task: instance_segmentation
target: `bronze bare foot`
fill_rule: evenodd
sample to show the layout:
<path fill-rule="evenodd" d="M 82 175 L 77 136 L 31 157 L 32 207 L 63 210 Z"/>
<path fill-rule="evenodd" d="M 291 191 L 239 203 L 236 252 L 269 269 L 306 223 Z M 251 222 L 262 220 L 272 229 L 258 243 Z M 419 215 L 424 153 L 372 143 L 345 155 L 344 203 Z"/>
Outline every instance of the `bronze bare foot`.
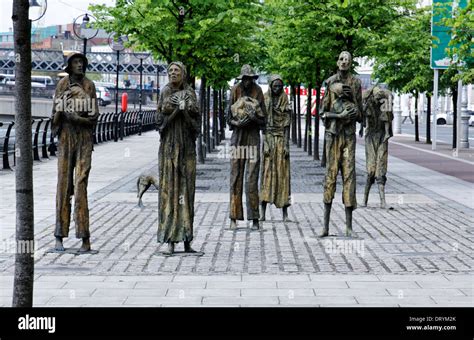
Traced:
<path fill-rule="evenodd" d="M 65 251 L 65 249 L 63 245 L 63 242 L 62 237 L 56 237 L 56 241 L 54 250 L 55 249 L 57 251 Z"/>
<path fill-rule="evenodd" d="M 380 203 L 381 208 L 384 209 L 386 208 L 385 189 L 385 185 L 383 184 L 379 184 L 379 187 Z"/>
<path fill-rule="evenodd" d="M 329 226 L 330 214 L 332 203 L 325 203 L 324 206 L 324 225 L 322 233 L 321 232 L 320 237 L 327 237 L 329 234 Z"/>
<path fill-rule="evenodd" d="M 237 223 L 235 219 L 231 219 L 230 228 L 231 229 L 236 229 L 237 227 Z"/>
<path fill-rule="evenodd" d="M 261 216 L 260 221 L 265 221 L 266 219 L 266 207 L 267 203 L 266 202 L 262 202 L 261 205 L 261 212 L 262 218 Z"/>
<path fill-rule="evenodd" d="M 257 219 L 253 219 L 252 228 L 250 229 L 254 230 L 258 230 L 260 229 L 259 220 Z"/>
<path fill-rule="evenodd" d="M 368 203 L 368 199 L 370 191 L 370 189 L 372 185 L 373 181 L 371 178 L 367 178 L 364 194 L 364 199 L 362 204 L 360 205 L 363 207 L 367 207 Z"/>
<path fill-rule="evenodd" d="M 90 239 L 87 237 L 82 239 L 83 241 L 81 248 L 80 247 L 79 252 L 87 252 L 91 250 Z"/>
<path fill-rule="evenodd" d="M 323 230 L 321 234 L 320 233 L 320 237 L 325 237 L 329 236 L 329 231 L 327 227 L 323 227 Z"/>
<path fill-rule="evenodd" d="M 351 237 L 353 236 L 352 225 L 352 216 L 353 208 L 351 207 L 347 207 L 345 208 L 346 220 L 346 237 Z"/>
<path fill-rule="evenodd" d="M 191 246 L 190 242 L 188 241 L 184 241 L 184 248 L 186 253 L 195 253 L 198 252 L 194 250 Z"/>
<path fill-rule="evenodd" d="M 168 255 L 172 255 L 174 253 L 175 243 L 173 242 L 169 242 L 168 244 L 168 248 L 167 250 L 163 252 L 163 254 Z"/>
<path fill-rule="evenodd" d="M 283 221 L 286 222 L 291 222 L 291 221 L 288 216 L 288 207 L 283 207 L 282 209 Z"/>

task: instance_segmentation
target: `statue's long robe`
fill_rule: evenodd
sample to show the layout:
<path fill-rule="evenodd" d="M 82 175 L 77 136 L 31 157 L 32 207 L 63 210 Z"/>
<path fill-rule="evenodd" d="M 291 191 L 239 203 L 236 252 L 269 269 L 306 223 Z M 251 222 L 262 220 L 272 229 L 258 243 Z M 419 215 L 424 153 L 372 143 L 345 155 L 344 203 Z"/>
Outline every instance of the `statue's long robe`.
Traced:
<path fill-rule="evenodd" d="M 260 130 L 265 128 L 265 118 L 266 112 L 263 93 L 260 87 L 254 83 L 250 89 L 249 93 L 245 93 L 242 82 L 232 87 L 227 116 L 227 121 L 232 132 L 230 144 L 233 151 L 231 157 L 230 192 L 230 200 L 229 215 L 230 219 L 244 220 L 242 197 L 243 191 L 244 175 L 246 184 L 245 185 L 247 216 L 247 220 L 252 220 L 259 219 L 259 204 L 258 181 L 260 165 Z M 232 114 L 232 105 L 245 95 L 253 98 L 257 100 L 263 113 L 263 117 L 257 117 L 257 121 L 254 121 L 243 127 L 235 126 L 235 121 Z"/>
<path fill-rule="evenodd" d="M 195 93 L 191 87 L 186 85 L 183 89 L 174 89 L 166 84 L 160 96 L 157 111 L 157 122 L 160 133 L 159 162 L 159 203 L 158 242 L 162 243 L 192 241 L 193 237 L 194 204 L 196 171 L 196 146 L 195 141 L 200 129 L 200 117 Z M 175 118 L 169 119 L 178 106 L 170 101 L 171 95 L 178 92 L 182 95 L 186 94 L 189 98 L 187 111 L 190 118 L 188 121 L 182 112 L 177 113 Z"/>
<path fill-rule="evenodd" d="M 372 94 L 369 98 L 365 98 L 367 101 L 367 107 L 365 113 L 365 117 L 367 125 L 365 132 L 365 141 L 366 161 L 367 175 L 368 179 L 371 183 L 386 184 L 386 179 L 388 156 L 388 140 L 384 141 L 387 131 L 385 131 L 385 124 L 389 123 L 389 129 L 388 133 L 389 137 L 393 136 L 392 126 L 393 114 L 391 107 L 391 93 L 387 90 L 383 90 L 377 89 L 377 91 L 367 91 L 366 94 Z M 385 97 L 386 104 L 381 107 L 376 101 L 373 94 L 380 91 Z"/>
<path fill-rule="evenodd" d="M 291 112 L 289 108 L 287 95 L 283 92 L 279 97 L 273 97 L 270 89 L 265 95 L 265 101 L 267 112 L 266 127 L 264 136 L 263 157 L 263 162 L 260 189 L 260 201 L 274 204 L 278 208 L 288 207 L 291 203 L 290 167 L 289 148 L 289 128 L 291 121 Z"/>
<path fill-rule="evenodd" d="M 326 90 L 322 103 L 322 118 L 325 124 L 326 173 L 324 183 L 323 203 L 330 204 L 335 196 L 337 175 L 340 170 L 342 176 L 343 186 L 342 199 L 345 207 L 357 208 L 356 191 L 355 155 L 356 139 L 356 121 L 362 122 L 362 100 L 361 81 L 350 74 L 344 79 L 339 71 L 338 73 L 325 80 Z M 336 95 L 331 89 L 332 85 L 336 83 L 341 83 L 350 86 L 352 91 L 352 103 L 355 104 L 357 115 L 356 119 L 349 122 L 326 117 L 324 113 L 337 111 L 334 106 L 338 103 Z"/>
<path fill-rule="evenodd" d="M 93 132 L 94 126 L 88 126 L 82 125 L 76 121 L 74 117 L 87 116 L 95 119 L 99 116 L 99 111 L 94 83 L 85 77 L 80 82 L 75 84 L 81 87 L 81 94 L 69 98 L 67 94 L 71 85 L 69 76 L 65 76 L 58 84 L 55 93 L 52 117 L 52 128 L 53 134 L 58 134 L 58 176 L 56 202 L 56 225 L 54 235 L 58 237 L 68 237 L 71 217 L 71 196 L 74 196 L 74 216 L 77 238 L 90 238 L 89 223 L 89 214 L 87 193 L 88 179 L 91 168 L 91 159 L 93 148 Z M 76 99 L 84 100 L 83 112 L 76 112 L 69 110 L 63 110 Z"/>

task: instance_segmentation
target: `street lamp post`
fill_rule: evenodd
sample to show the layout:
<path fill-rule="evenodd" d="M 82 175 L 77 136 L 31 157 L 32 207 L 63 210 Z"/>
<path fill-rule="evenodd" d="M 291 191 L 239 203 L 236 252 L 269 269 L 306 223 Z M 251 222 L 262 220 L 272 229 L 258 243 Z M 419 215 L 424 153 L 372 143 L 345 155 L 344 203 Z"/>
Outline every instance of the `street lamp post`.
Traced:
<path fill-rule="evenodd" d="M 32 19 L 31 17 L 29 18 L 31 22 L 34 22 L 39 20 L 45 15 L 47 8 L 47 0 L 43 0 L 41 4 L 36 0 L 30 0 L 29 2 L 29 6 L 30 10 L 32 8 L 38 7 L 40 12 L 39 11 L 39 15 L 35 18 Z M 29 13 L 29 16 L 31 16 L 31 13 Z"/>
<path fill-rule="evenodd" d="M 96 28 L 91 28 L 91 22 L 90 24 L 91 16 L 95 22 L 95 17 L 86 13 L 86 14 L 81 15 L 74 19 L 73 25 L 73 29 L 74 33 L 79 39 L 83 40 L 83 54 L 86 55 L 87 53 L 87 41 L 94 38 L 98 33 L 99 30 Z M 78 32 L 76 28 L 79 25 L 75 22 L 77 22 L 79 18 L 83 17 L 82 18 L 82 22 L 80 25 L 80 31 Z"/>
<path fill-rule="evenodd" d="M 142 131 L 143 118 L 142 107 L 142 103 L 143 75 L 143 60 L 147 59 L 150 55 L 149 53 L 143 52 L 134 52 L 134 56 L 140 60 L 140 69 L 139 67 L 140 72 L 139 103 L 139 131 L 138 135 L 141 135 Z"/>
<path fill-rule="evenodd" d="M 116 61 L 117 59 L 116 68 L 116 75 L 115 98 L 115 103 L 114 126 L 114 141 L 117 142 L 118 140 L 118 100 L 119 92 L 118 94 L 119 76 L 119 67 L 120 51 L 124 51 L 124 42 L 129 39 L 125 36 L 120 36 L 117 38 L 115 38 L 115 33 L 112 33 L 109 37 L 109 45 L 112 49 L 112 50 L 116 51 Z M 120 129 L 121 134 L 121 138 L 123 140 L 122 129 Z M 123 116 L 122 114 L 121 127 L 123 123 Z"/>

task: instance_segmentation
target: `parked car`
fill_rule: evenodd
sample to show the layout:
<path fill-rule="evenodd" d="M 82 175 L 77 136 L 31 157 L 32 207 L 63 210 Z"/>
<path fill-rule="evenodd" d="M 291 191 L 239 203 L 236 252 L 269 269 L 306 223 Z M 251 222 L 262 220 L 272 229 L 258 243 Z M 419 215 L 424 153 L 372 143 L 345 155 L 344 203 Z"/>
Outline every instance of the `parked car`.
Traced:
<path fill-rule="evenodd" d="M 106 106 L 111 103 L 112 99 L 111 95 L 109 91 L 106 87 L 102 86 L 96 86 L 96 94 L 99 106 Z"/>
<path fill-rule="evenodd" d="M 53 86 L 55 85 L 53 79 L 49 76 L 41 76 L 33 75 L 31 76 L 32 82 L 43 84 L 46 86 Z"/>
<path fill-rule="evenodd" d="M 442 113 L 438 112 L 437 117 L 437 125 L 447 125 L 445 124 L 452 125 L 453 123 L 453 116 L 450 112 L 450 114 Z M 431 121 L 433 121 L 433 115 L 431 115 L 430 120 Z"/>
<path fill-rule="evenodd" d="M 15 79 L 15 75 L 13 74 L 0 74 L 0 84 L 5 84 L 10 81 L 14 81 Z"/>
<path fill-rule="evenodd" d="M 41 83 L 31 82 L 31 87 L 33 88 L 46 89 L 46 85 L 45 85 Z M 15 80 L 9 80 L 4 83 L 4 84 L 10 86 L 15 86 Z"/>

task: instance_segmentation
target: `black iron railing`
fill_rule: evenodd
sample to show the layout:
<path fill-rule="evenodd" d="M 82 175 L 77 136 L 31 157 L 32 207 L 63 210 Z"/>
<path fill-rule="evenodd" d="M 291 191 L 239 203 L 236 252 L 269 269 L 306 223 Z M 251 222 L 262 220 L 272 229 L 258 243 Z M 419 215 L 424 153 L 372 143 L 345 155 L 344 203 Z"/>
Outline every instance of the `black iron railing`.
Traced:
<path fill-rule="evenodd" d="M 136 134 L 140 135 L 143 132 L 155 129 L 155 110 L 134 110 L 116 114 L 114 113 L 103 113 L 99 115 L 97 123 L 93 133 L 94 144 L 97 144 L 112 140 L 116 141 L 121 140 L 125 137 Z M 47 119 L 32 119 L 32 143 L 33 151 L 32 156 L 34 160 L 49 159 L 50 156 L 56 156 L 58 139 L 52 136 L 51 129 L 51 121 L 48 117 Z M 2 158 L 2 169 L 11 169 L 16 164 L 15 143 L 15 133 L 14 122 L 0 122 L 0 155 Z"/>

